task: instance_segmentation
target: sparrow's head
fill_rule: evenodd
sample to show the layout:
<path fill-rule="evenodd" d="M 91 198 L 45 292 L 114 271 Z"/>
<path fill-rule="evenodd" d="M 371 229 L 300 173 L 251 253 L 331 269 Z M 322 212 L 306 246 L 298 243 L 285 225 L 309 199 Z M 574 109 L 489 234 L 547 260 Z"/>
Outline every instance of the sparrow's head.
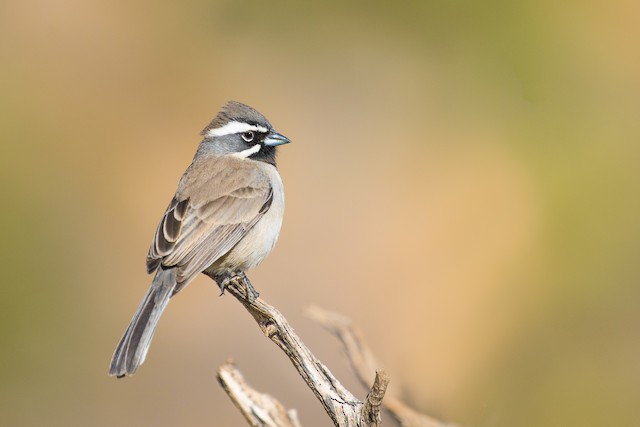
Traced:
<path fill-rule="evenodd" d="M 201 133 L 205 137 L 197 151 L 219 155 L 229 155 L 261 161 L 275 165 L 276 147 L 290 142 L 289 139 L 275 131 L 267 119 L 260 113 L 251 107 L 236 101 L 229 101 L 212 121 Z"/>

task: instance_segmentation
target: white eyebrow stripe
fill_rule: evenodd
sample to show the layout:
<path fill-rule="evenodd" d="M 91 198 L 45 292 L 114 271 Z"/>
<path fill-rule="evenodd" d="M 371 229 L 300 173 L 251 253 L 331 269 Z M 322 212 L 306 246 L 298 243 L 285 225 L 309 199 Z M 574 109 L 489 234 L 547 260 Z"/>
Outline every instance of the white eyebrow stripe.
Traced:
<path fill-rule="evenodd" d="M 212 129 L 207 132 L 207 136 L 213 137 L 246 132 L 251 131 L 264 133 L 268 132 L 268 129 L 262 126 L 257 125 L 253 125 L 246 123 L 236 121 L 232 121 L 220 127 Z"/>
<path fill-rule="evenodd" d="M 261 144 L 257 144 L 252 147 L 243 151 L 231 154 L 231 156 L 241 158 L 246 158 L 260 151 L 261 147 Z"/>

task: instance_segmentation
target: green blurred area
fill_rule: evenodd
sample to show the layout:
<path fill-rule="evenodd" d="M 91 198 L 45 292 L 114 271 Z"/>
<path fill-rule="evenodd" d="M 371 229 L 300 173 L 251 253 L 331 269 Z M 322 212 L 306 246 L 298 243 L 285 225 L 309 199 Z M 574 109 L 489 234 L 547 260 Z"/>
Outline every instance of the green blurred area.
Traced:
<path fill-rule="evenodd" d="M 150 2 L 43 0 L 0 3 L 0 175 L 4 200 L 0 216 L 4 273 L 0 296 L 0 425 L 244 425 L 240 417 L 214 381 L 216 367 L 231 355 L 250 382 L 298 410 L 304 426 L 327 425 L 323 413 L 282 355 L 268 345 L 240 307 L 200 278 L 173 302 L 160 324 L 146 363 L 134 378 L 118 381 L 106 376 L 110 354 L 150 281 L 144 271 L 144 256 L 158 220 L 198 142 L 198 133 L 226 101 L 233 98 L 254 106 L 295 143 L 283 148 L 278 162 L 288 194 L 284 228 L 274 254 L 250 276 L 264 298 L 280 308 L 319 357 L 362 398 L 366 394 L 353 380 L 336 341 L 299 314 L 308 303 L 343 312 L 360 324 L 405 399 L 416 408 L 464 426 L 639 425 L 640 361 L 640 196 L 640 5 L 631 1 L 593 2 L 416 1 L 398 2 Z"/>

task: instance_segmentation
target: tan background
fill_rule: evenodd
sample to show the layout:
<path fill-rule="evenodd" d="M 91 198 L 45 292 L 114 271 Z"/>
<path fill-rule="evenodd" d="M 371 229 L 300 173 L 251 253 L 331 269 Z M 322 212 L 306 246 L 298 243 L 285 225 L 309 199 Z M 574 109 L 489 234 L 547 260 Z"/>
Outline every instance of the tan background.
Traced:
<path fill-rule="evenodd" d="M 319 405 L 276 348 L 263 338 L 249 317 L 230 296 L 220 298 L 209 280 L 202 276 L 169 305 L 144 366 L 134 378 L 118 381 L 106 375 L 110 355 L 150 281 L 143 264 L 153 231 L 199 141 L 198 134 L 226 100 L 234 98 L 258 108 L 294 143 L 282 148 L 279 161 L 288 196 L 285 222 L 277 249 L 250 277 L 263 296 L 282 310 L 311 347 L 355 393 L 362 397 L 335 340 L 302 316 L 302 308 L 312 303 L 347 314 L 361 325 L 406 400 L 419 409 L 468 426 L 640 426 L 637 406 L 640 389 L 640 220 L 640 9 L 638 2 L 530 1 L 317 2 L 316 6 L 289 1 L 268 2 L 11 0 L 0 3 L 0 175 L 2 182 L 0 224 L 3 273 L 0 302 L 0 424 L 8 426 L 166 426 L 243 425 L 243 421 L 214 380 L 215 369 L 231 355 L 249 380 L 298 410 L 305 426 L 328 426 Z"/>

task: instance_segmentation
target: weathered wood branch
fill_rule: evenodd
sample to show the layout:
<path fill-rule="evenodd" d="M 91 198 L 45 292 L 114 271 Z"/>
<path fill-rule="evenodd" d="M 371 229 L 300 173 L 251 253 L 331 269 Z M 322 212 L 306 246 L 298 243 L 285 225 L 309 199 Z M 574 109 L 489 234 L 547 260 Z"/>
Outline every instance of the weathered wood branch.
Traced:
<path fill-rule="evenodd" d="M 379 366 L 369 346 L 365 340 L 361 331 L 346 317 L 314 306 L 306 310 L 307 316 L 321 325 L 339 338 L 343 345 L 352 369 L 361 383 L 367 388 L 376 374 L 375 366 Z M 450 425 L 418 412 L 409 407 L 391 393 L 387 393 L 382 404 L 399 422 L 404 427 L 442 427 Z"/>
<path fill-rule="evenodd" d="M 381 424 L 381 419 L 380 408 L 390 380 L 385 371 L 381 370 L 377 370 L 375 374 L 375 379 L 373 385 L 366 398 L 363 410 L 363 417 L 372 427 L 379 427 Z"/>
<path fill-rule="evenodd" d="M 319 400 L 335 425 L 341 427 L 355 427 L 380 426 L 380 407 L 389 379 L 383 371 L 378 372 L 372 388 L 364 403 L 359 400 L 340 383 L 324 364 L 316 358 L 297 335 L 284 317 L 280 312 L 260 298 L 253 298 L 248 291 L 250 286 L 244 277 L 236 277 L 227 286 L 226 290 L 238 300 L 249 312 L 254 318 L 265 335 L 279 347 L 289 358 L 300 375 Z M 254 413 L 257 406 L 258 400 L 251 399 Z M 233 392 L 237 394 L 243 390 L 239 388 Z"/>
<path fill-rule="evenodd" d="M 228 361 L 218 369 L 218 380 L 235 405 L 240 411 L 251 426 L 256 427 L 302 427 L 299 421 L 295 410 L 288 410 L 278 401 L 270 395 L 259 392 L 247 384 L 239 370 L 234 365 L 232 361 Z"/>

